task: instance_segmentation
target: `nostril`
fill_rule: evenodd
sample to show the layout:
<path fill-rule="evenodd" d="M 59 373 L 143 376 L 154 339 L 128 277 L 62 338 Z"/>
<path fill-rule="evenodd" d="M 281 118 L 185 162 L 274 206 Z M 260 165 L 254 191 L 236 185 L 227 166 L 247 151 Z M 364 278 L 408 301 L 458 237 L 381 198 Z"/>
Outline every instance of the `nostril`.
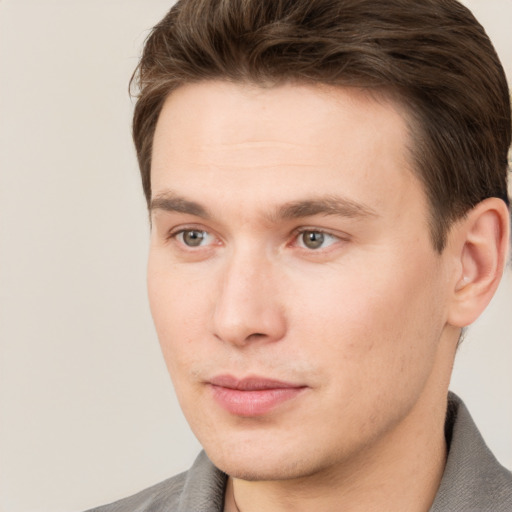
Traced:
<path fill-rule="evenodd" d="M 250 335 L 246 338 L 249 340 L 257 338 L 265 337 L 266 335 L 262 333 L 254 333 Z"/>

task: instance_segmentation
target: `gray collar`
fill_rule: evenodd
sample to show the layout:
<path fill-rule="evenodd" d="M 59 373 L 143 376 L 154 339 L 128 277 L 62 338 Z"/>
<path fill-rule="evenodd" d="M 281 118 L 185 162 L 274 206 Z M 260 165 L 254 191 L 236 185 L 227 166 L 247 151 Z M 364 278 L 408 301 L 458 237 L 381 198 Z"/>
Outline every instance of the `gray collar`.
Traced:
<path fill-rule="evenodd" d="M 450 393 L 448 399 L 447 417 L 445 429 L 449 450 L 446 466 L 439 489 L 430 512 L 512 512 L 512 474 L 500 465 L 485 443 L 464 403 L 455 394 Z"/>

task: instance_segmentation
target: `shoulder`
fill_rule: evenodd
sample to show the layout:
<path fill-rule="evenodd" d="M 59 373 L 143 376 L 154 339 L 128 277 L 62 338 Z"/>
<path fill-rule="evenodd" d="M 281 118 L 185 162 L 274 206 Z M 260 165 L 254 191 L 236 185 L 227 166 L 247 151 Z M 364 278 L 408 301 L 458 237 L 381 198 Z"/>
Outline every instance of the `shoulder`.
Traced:
<path fill-rule="evenodd" d="M 439 490 L 433 505 L 431 512 L 457 511 L 472 512 L 512 512 L 512 473 L 501 465 L 488 448 L 463 402 L 455 394 L 450 394 L 449 398 L 446 425 L 446 434 L 449 446 L 449 451 L 444 473 Z"/>
<path fill-rule="evenodd" d="M 88 512 L 188 512 L 192 510 L 199 512 L 221 512 L 223 505 L 226 476 L 211 463 L 205 453 L 201 452 L 192 466 L 188 471 L 175 476 L 148 488 L 134 495 L 106 505 L 89 510 Z"/>
<path fill-rule="evenodd" d="M 164 510 L 174 510 L 178 502 L 183 489 L 183 485 L 186 478 L 186 473 L 182 473 L 141 491 L 134 495 L 104 506 L 98 507 L 90 510 L 87 512 L 142 512 L 150 509 L 155 511 Z"/>

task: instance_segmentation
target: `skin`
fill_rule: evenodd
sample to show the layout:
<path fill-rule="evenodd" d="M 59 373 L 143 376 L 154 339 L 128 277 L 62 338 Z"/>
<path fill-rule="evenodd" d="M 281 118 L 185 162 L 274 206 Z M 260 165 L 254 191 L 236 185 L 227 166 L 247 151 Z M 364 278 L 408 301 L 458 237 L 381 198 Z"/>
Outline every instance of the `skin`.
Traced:
<path fill-rule="evenodd" d="M 412 172 L 408 149 L 411 144 L 404 112 L 392 103 L 376 99 L 358 90 L 291 84 L 268 88 L 218 81 L 183 86 L 169 96 L 160 115 L 154 139 L 152 171 L 152 229 L 148 274 L 150 304 L 163 353 L 179 400 L 188 422 L 214 464 L 231 476 L 225 509 L 234 509 L 234 497 L 240 510 L 341 510 L 423 510 L 429 509 L 441 478 L 446 454 L 443 430 L 447 390 L 460 327 L 470 322 L 492 291 L 471 306 L 463 292 L 482 275 L 477 243 L 468 245 L 468 235 L 482 217 L 489 221 L 481 229 L 486 237 L 507 216 L 493 204 L 451 231 L 444 254 L 434 251 L 427 222 L 428 208 L 423 188 Z M 299 385 L 301 392 L 262 415 L 244 416 L 227 411 L 213 398 L 211 379 L 222 374 L 239 378 L 255 375 Z M 312 238 L 319 242 L 316 248 L 307 243 Z"/>

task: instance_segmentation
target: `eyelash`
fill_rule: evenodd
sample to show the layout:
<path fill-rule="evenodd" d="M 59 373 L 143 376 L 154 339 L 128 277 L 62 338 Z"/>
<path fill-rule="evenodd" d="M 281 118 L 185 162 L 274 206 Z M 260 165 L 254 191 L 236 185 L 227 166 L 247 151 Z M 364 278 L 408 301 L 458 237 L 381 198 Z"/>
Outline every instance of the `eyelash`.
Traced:
<path fill-rule="evenodd" d="M 304 247 L 299 246 L 299 248 L 305 250 L 309 252 L 319 252 L 323 249 L 328 249 L 330 246 L 339 241 L 346 241 L 346 239 L 339 235 L 334 234 L 329 231 L 317 228 L 305 227 L 297 229 L 294 233 L 293 240 L 292 244 L 297 246 L 301 237 L 308 233 L 319 235 L 323 237 L 329 237 L 334 240 L 325 247 L 312 248 Z"/>
<path fill-rule="evenodd" d="M 187 232 L 196 232 L 205 233 L 212 236 L 210 232 L 204 229 L 198 227 L 192 226 L 187 226 L 185 227 L 181 227 L 178 229 L 171 230 L 168 234 L 166 238 L 168 240 L 176 240 L 181 235 Z M 183 245 L 192 249 L 192 246 L 187 246 L 183 242 L 179 242 Z"/>
<path fill-rule="evenodd" d="M 343 237 L 338 234 L 334 234 L 329 231 L 317 228 L 305 227 L 301 227 L 292 232 L 292 241 L 289 245 L 295 246 L 305 251 L 312 252 L 319 252 L 323 249 L 326 249 L 338 241 L 348 241 L 348 237 Z M 335 240 L 326 247 L 320 247 L 317 249 L 309 248 L 298 245 L 299 239 L 302 236 L 307 233 L 312 233 L 333 239 Z M 182 240 L 178 240 L 179 236 L 187 232 L 192 232 L 194 231 L 203 233 L 215 237 L 210 231 L 193 226 L 186 227 L 181 227 L 175 230 L 171 230 L 167 236 L 167 240 L 177 240 L 180 245 L 188 250 L 195 250 L 203 246 L 200 245 L 196 246 L 189 246 Z M 208 243 L 208 247 L 212 245 Z"/>

